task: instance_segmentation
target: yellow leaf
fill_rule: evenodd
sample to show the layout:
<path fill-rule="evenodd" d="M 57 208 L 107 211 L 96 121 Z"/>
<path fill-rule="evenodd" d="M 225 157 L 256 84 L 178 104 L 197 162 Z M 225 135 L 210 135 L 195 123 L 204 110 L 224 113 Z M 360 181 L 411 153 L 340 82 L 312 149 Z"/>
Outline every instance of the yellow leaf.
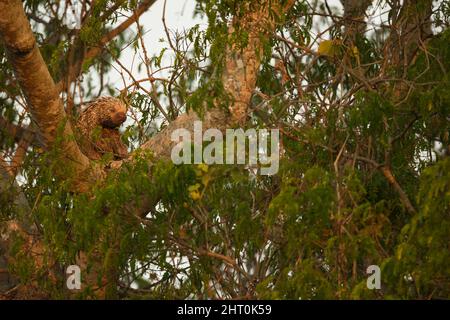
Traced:
<path fill-rule="evenodd" d="M 202 171 L 206 173 L 206 171 L 207 173 L 209 168 L 207 164 L 201 163 L 202 164 L 198 164 L 197 167 Z"/>
<path fill-rule="evenodd" d="M 318 49 L 318 53 L 321 55 L 330 56 L 332 57 L 336 55 L 339 51 L 341 43 L 341 40 L 337 39 L 332 39 L 334 40 L 325 40 L 320 43 Z"/>
<path fill-rule="evenodd" d="M 195 190 L 193 192 L 192 190 L 189 194 L 191 198 L 195 201 L 200 199 L 201 197 L 201 195 L 199 191 Z"/>
<path fill-rule="evenodd" d="M 360 59 L 360 55 L 359 50 L 356 46 L 352 46 L 351 48 L 352 56 L 356 59 L 358 67 L 359 66 L 361 65 Z"/>
<path fill-rule="evenodd" d="M 198 189 L 199 189 L 201 185 L 198 183 L 195 184 L 188 187 L 188 191 L 192 192 L 194 191 L 198 191 Z"/>
<path fill-rule="evenodd" d="M 195 184 L 188 187 L 189 194 L 190 196 L 194 201 L 197 200 L 201 198 L 201 193 L 199 192 L 199 188 L 202 186 L 198 183 Z"/>
<path fill-rule="evenodd" d="M 328 55 L 330 51 L 333 44 L 332 40 L 323 40 L 319 45 L 318 49 L 318 53 L 322 55 Z"/>

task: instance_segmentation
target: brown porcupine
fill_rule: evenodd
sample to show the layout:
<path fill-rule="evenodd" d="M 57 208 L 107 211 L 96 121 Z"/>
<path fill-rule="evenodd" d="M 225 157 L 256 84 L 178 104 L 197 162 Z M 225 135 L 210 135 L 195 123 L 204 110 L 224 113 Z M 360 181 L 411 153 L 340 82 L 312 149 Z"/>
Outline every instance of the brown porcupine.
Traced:
<path fill-rule="evenodd" d="M 75 126 L 81 150 L 90 160 L 100 160 L 104 154 L 111 153 L 113 156 L 113 160 L 118 160 L 126 158 L 128 154 L 126 145 L 121 140 L 120 133 L 118 129 L 122 123 L 126 121 L 126 113 L 127 109 L 125 104 L 119 99 L 111 97 L 102 97 L 91 102 L 87 103 L 85 107 L 80 114 Z"/>

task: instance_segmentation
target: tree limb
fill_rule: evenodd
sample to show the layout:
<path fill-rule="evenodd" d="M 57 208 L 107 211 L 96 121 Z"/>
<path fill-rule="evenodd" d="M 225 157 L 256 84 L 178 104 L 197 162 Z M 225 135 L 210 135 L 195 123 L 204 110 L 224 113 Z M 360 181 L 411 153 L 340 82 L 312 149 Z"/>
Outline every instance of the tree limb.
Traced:
<path fill-rule="evenodd" d="M 57 89 L 39 50 L 28 20 L 24 12 L 22 2 L 18 0 L 9 0 L 0 2 L 0 37 L 6 51 L 8 59 L 12 65 L 18 82 L 23 92 L 30 110 L 32 120 L 36 126 L 48 151 L 55 146 L 58 136 L 64 138 L 58 142 L 58 147 L 61 152 L 59 161 L 56 165 L 57 169 L 63 169 L 67 164 L 71 170 L 64 170 L 65 174 L 72 172 L 75 176 L 79 176 L 81 184 L 77 184 L 76 189 L 85 190 L 87 186 L 81 181 L 87 178 L 87 174 L 91 167 L 89 159 L 83 155 L 73 137 L 73 133 L 70 123 L 67 119 L 65 111 Z M 101 175 L 96 171 L 94 177 Z"/>

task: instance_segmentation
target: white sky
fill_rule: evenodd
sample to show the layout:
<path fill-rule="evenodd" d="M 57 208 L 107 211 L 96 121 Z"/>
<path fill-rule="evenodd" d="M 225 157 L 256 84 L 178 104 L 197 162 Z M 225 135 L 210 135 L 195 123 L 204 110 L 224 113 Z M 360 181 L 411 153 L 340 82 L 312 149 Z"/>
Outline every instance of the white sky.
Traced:
<path fill-rule="evenodd" d="M 148 52 L 149 58 L 159 54 L 163 48 L 169 48 L 162 20 L 163 14 L 164 0 L 157 0 L 146 13 L 142 15 L 139 21 L 140 25 L 144 28 L 145 33 L 144 38 L 145 45 Z M 182 30 L 191 28 L 197 24 L 200 24 L 206 28 L 206 20 L 202 20 L 198 18 L 194 19 L 193 15 L 196 3 L 196 0 L 167 0 L 166 9 L 166 25 L 170 31 Z M 132 73 L 136 79 L 140 79 L 146 77 L 145 70 L 138 72 L 137 65 L 140 57 L 136 56 L 133 64 L 133 59 L 135 55 L 133 47 L 128 47 L 122 53 L 120 60 L 123 65 L 128 68 L 134 66 Z M 111 82 L 119 89 L 123 89 L 123 82 L 120 73 L 113 69 L 108 75 Z M 137 30 L 136 25 L 132 25 L 127 32 L 131 32 L 134 36 Z M 114 63 L 115 67 L 120 70 L 120 66 Z M 131 83 L 131 79 L 127 76 L 128 84 Z M 167 51 L 165 55 L 170 56 L 170 51 Z M 164 43 L 159 40 L 164 38 Z"/>

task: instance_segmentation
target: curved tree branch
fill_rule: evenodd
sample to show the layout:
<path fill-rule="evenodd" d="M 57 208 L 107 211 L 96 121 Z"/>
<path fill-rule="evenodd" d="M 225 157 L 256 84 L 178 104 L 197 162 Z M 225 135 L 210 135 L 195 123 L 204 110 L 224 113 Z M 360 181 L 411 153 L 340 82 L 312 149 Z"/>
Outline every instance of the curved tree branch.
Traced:
<path fill-rule="evenodd" d="M 72 173 L 80 178 L 74 189 L 85 190 L 87 186 L 81 181 L 87 178 L 91 165 L 89 159 L 80 151 L 79 147 L 73 138 L 73 133 L 70 123 L 67 119 L 65 111 L 57 89 L 39 50 L 21 1 L 17 0 L 0 1 L 0 37 L 6 51 L 8 59 L 12 65 L 18 82 L 23 92 L 30 110 L 32 120 L 38 129 L 39 134 L 42 138 L 47 150 L 52 149 L 57 142 L 60 153 L 56 165 L 56 169 L 62 169 L 67 165 L 69 170 L 62 170 L 65 174 Z M 97 176 L 101 173 L 97 172 L 93 176 Z M 58 141 L 58 137 L 62 137 L 61 141 Z"/>

